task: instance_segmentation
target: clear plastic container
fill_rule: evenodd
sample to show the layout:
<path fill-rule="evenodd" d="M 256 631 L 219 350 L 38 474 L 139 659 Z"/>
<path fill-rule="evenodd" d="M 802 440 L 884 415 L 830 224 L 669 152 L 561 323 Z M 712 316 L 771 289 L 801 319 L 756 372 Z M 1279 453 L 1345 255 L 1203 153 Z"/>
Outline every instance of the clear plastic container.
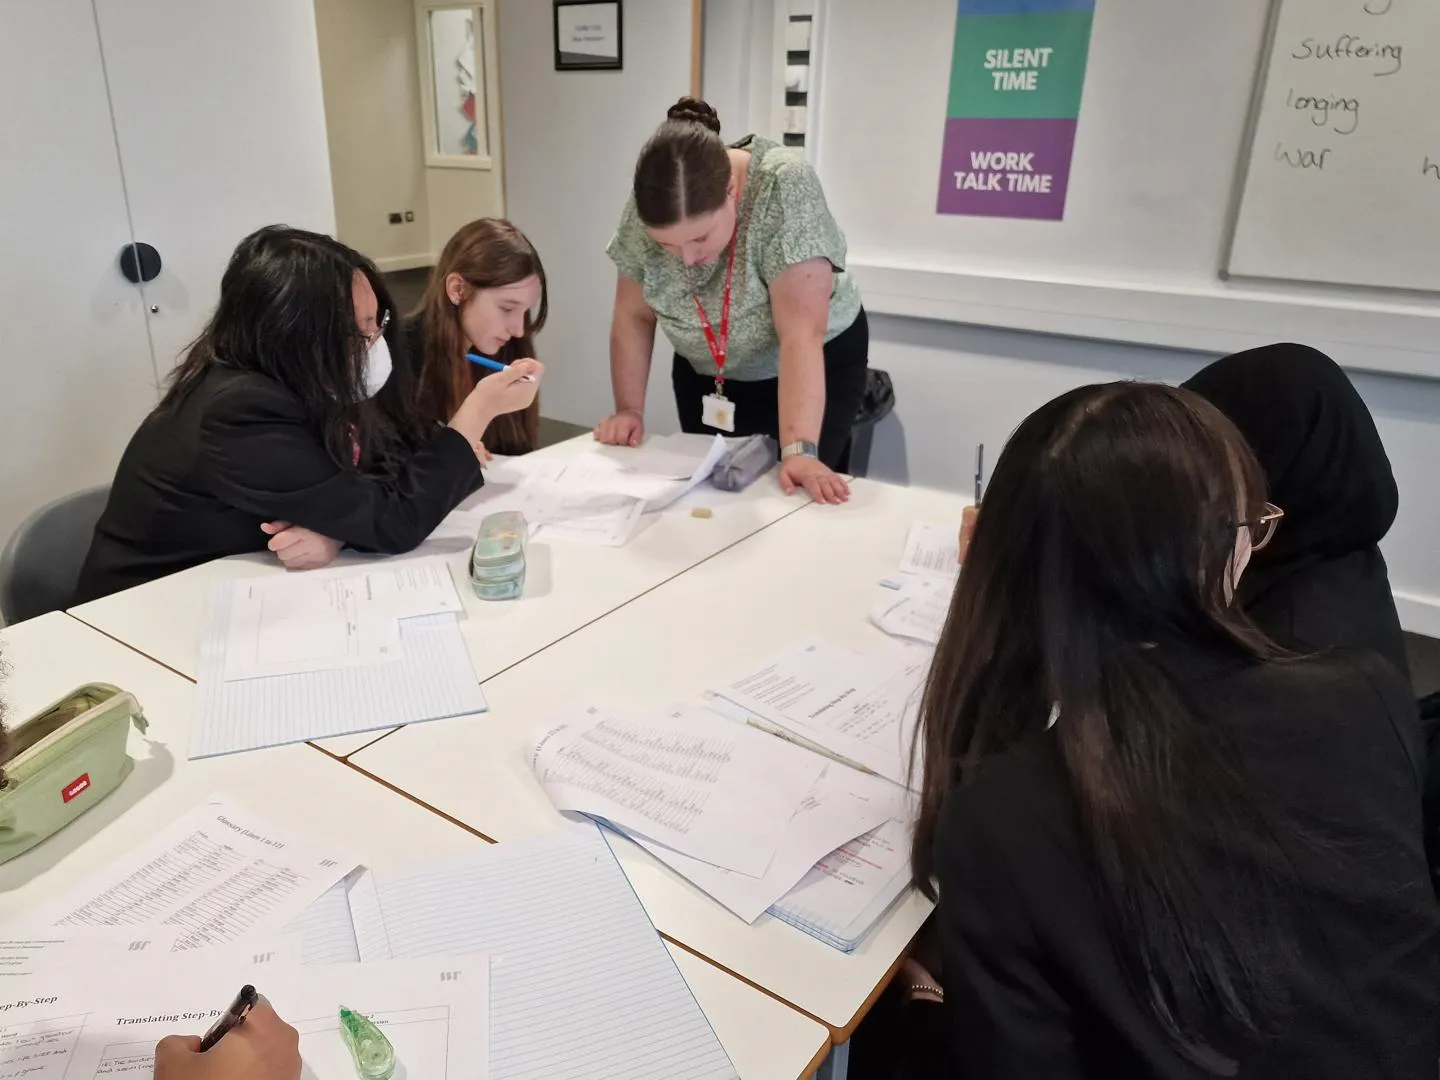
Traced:
<path fill-rule="evenodd" d="M 517 598 L 522 594 L 525 580 L 528 525 L 522 512 L 506 511 L 487 516 L 482 522 L 471 554 L 470 573 L 472 587 L 477 597 L 486 600 L 503 600 Z"/>

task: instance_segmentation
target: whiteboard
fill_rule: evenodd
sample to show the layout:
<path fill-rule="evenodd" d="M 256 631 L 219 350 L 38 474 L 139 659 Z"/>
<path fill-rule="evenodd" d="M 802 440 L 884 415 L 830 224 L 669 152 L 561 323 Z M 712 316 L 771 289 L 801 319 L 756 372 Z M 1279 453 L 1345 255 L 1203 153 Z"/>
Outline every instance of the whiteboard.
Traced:
<path fill-rule="evenodd" d="M 1259 98 L 1228 269 L 1234 274 L 1401 289 L 1440 290 L 1440 31 L 1440 4 L 1433 0 L 1281 0 L 1274 22 L 1263 89 Z"/>
<path fill-rule="evenodd" d="M 1440 308 L 1430 296 L 1265 277 L 1222 277 L 1256 92 L 1267 51 L 1271 4 L 1262 0 L 1098 0 L 1063 222 L 938 215 L 936 208 L 957 0 L 904 0 L 904 18 L 873 0 L 826 0 L 819 54 L 826 72 L 807 135 L 829 204 L 849 243 L 849 259 L 868 311 L 880 313 L 1201 351 L 1226 353 L 1280 340 L 1300 340 L 1328 352 L 1348 367 L 1440 378 Z M 1396 10 L 1423 0 L 1394 0 Z"/>

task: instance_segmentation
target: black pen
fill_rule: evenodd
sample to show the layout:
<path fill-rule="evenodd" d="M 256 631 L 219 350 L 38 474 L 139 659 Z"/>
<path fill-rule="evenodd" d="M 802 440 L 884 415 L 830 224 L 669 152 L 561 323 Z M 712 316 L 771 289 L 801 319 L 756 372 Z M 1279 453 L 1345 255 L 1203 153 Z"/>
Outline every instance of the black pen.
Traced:
<path fill-rule="evenodd" d="M 983 496 L 984 474 L 984 443 L 977 445 L 974 497 L 974 504 L 978 507 Z"/>
<path fill-rule="evenodd" d="M 204 1053 L 214 1047 L 229 1031 L 242 1022 L 258 1000 L 258 995 L 254 986 L 247 984 L 241 988 L 234 1001 L 223 1015 L 214 1023 L 201 1040 L 199 1050 Z"/>

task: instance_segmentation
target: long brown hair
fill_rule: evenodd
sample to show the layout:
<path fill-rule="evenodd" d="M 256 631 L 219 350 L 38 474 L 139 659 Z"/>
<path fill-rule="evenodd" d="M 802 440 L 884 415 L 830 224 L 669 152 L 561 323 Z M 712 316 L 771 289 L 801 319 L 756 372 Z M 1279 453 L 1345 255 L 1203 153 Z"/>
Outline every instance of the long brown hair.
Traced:
<path fill-rule="evenodd" d="M 725 203 L 732 174 L 729 152 L 720 136 L 721 124 L 716 110 L 704 101 L 685 96 L 668 109 L 666 120 L 644 146 L 636 164 L 633 188 L 637 214 L 646 227 L 666 228 L 690 217 L 712 213 Z"/>
<path fill-rule="evenodd" d="M 1018 427 L 997 464 L 924 689 L 915 754 L 924 756 L 920 809 L 911 852 L 915 885 L 932 896 L 936 830 L 948 791 L 984 769 L 986 760 L 1032 737 L 1054 738 L 1084 841 L 1094 891 L 1133 989 L 1183 1053 L 1209 1071 L 1227 1075 L 1235 1065 L 1206 1045 L 1217 1014 L 1243 1027 L 1257 1028 L 1271 1012 L 1266 972 L 1289 933 L 1264 915 L 1289 875 L 1290 856 L 1308 842 L 1246 768 L 1236 728 L 1223 717 L 1198 715 L 1171 673 L 1178 658 L 1202 656 L 1241 667 L 1281 656 L 1231 601 L 1229 592 L 1238 528 L 1256 517 L 1265 494 L 1263 475 L 1239 432 L 1210 403 L 1187 391 L 1157 384 L 1115 383 L 1077 389 L 1040 408 Z"/>
<path fill-rule="evenodd" d="M 460 308 L 447 296 L 446 279 L 452 273 L 460 275 L 473 290 L 510 286 L 535 275 L 541 283 L 541 298 L 537 311 L 526 313 L 524 336 L 510 340 L 494 358 L 503 363 L 534 356 L 534 338 L 544 326 L 548 313 L 548 288 L 544 268 L 535 248 L 519 229 L 504 219 L 482 218 L 460 228 L 447 243 L 431 275 L 417 314 L 422 324 L 423 365 L 421 371 L 421 395 L 437 406 L 442 421 L 452 415 L 486 372 L 465 359 L 468 348 L 460 319 Z M 487 449 L 500 454 L 526 453 L 538 445 L 539 396 L 526 410 L 496 417 L 485 435 Z"/>

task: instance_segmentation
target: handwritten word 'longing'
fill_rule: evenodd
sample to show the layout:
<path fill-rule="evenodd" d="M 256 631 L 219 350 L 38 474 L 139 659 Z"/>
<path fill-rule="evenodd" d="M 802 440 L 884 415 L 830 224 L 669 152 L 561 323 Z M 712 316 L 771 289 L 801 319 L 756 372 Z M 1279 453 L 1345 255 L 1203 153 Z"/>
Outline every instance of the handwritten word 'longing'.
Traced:
<path fill-rule="evenodd" d="M 1312 38 L 1305 38 L 1296 51 L 1291 52 L 1291 58 L 1298 60 L 1336 60 L 1347 59 L 1364 60 L 1371 59 L 1394 63 L 1390 69 L 1372 72 L 1377 77 L 1390 76 L 1400 71 L 1403 65 L 1403 46 L 1398 44 L 1368 43 L 1353 35 L 1345 34 L 1337 38 L 1335 42 L 1317 42 Z"/>
<path fill-rule="evenodd" d="M 1032 194 L 1048 194 L 1052 192 L 1053 177 L 1049 174 L 1038 174 L 1034 171 L 1033 152 L 970 151 L 971 171 L 954 171 L 956 190 L 999 192 L 1005 191 Z"/>
<path fill-rule="evenodd" d="M 1292 87 L 1287 94 L 1286 104 L 1288 108 L 1304 113 L 1309 113 L 1312 124 L 1317 127 L 1323 127 L 1331 123 L 1332 114 L 1338 113 L 1333 130 L 1336 134 L 1347 135 L 1352 134 L 1358 129 L 1360 105 L 1359 99 L 1334 96 L 1317 96 L 1297 95 Z M 1348 126 L 1343 126 L 1348 115 Z"/>
<path fill-rule="evenodd" d="M 1285 163 L 1293 168 L 1303 170 L 1323 170 L 1327 162 L 1327 155 L 1332 152 L 1328 147 L 1318 151 L 1310 149 L 1288 148 L 1281 144 L 1277 144 L 1274 155 L 1276 161 Z"/>

